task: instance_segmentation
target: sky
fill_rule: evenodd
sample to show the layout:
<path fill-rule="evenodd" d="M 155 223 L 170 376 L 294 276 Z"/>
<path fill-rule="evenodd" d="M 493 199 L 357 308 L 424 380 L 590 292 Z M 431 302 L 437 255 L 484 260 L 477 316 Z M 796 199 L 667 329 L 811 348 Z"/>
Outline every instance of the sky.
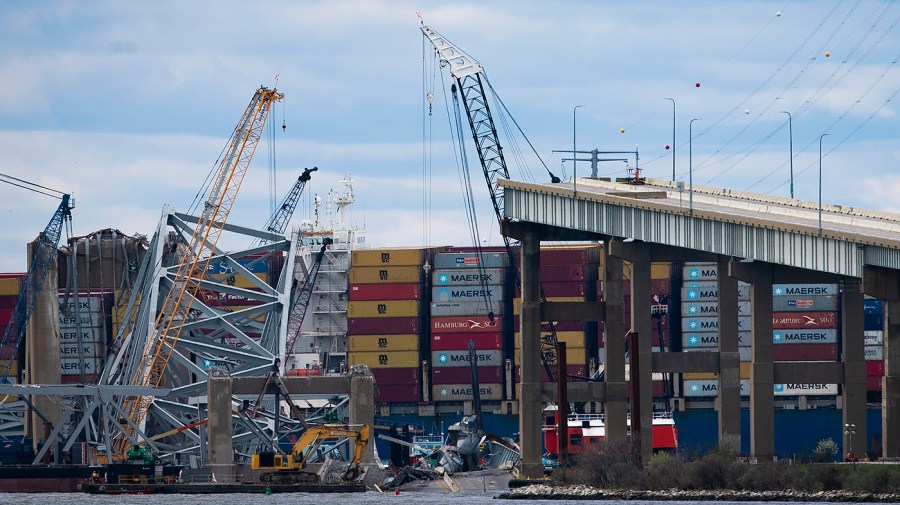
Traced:
<path fill-rule="evenodd" d="M 523 131 L 501 139 L 512 179 L 549 183 L 548 171 L 566 179 L 588 175 L 589 164 L 568 162 L 574 134 L 578 150 L 637 151 L 640 158 L 600 163 L 598 175 L 619 178 L 638 165 L 646 176 L 671 179 L 673 146 L 677 180 L 789 197 L 792 141 L 795 198 L 817 201 L 820 137 L 822 144 L 822 199 L 828 203 L 900 213 L 900 126 L 897 116 L 900 92 L 900 6 L 888 1 L 695 1 L 687 2 L 504 1 L 410 2 L 404 0 L 91 2 L 3 0 L 0 11 L 0 173 L 74 195 L 73 236 L 113 227 L 128 235 L 152 235 L 164 204 L 186 212 L 196 199 L 257 87 L 277 87 L 286 97 L 269 112 L 269 128 L 257 150 L 228 222 L 260 228 L 305 167 L 318 167 L 291 224 L 311 219 L 313 195 L 324 197 L 350 173 L 356 198 L 350 217 L 375 247 L 471 246 L 474 240 L 496 245 L 501 241 L 467 124 L 462 125 L 478 230 L 470 229 L 448 88 L 453 78 L 433 62 L 433 52 L 420 31 L 420 19 L 479 62 L 500 102 L 491 102 L 498 128 Z M 0 183 L 0 272 L 25 271 L 25 244 L 45 228 L 59 200 Z"/>

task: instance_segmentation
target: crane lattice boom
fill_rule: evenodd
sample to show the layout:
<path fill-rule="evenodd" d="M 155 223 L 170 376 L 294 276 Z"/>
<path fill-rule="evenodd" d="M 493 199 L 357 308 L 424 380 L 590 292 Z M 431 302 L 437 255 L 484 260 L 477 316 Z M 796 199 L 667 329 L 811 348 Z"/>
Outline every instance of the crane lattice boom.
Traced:
<path fill-rule="evenodd" d="M 159 387 L 182 328 L 188 319 L 191 305 L 199 288 L 200 282 L 206 273 L 211 256 L 215 254 L 216 247 L 260 138 L 273 102 L 281 100 L 284 95 L 261 86 L 255 93 L 234 131 L 226 151 L 226 155 L 219 165 L 208 196 L 204 202 L 201 216 L 191 237 L 187 250 L 177 271 L 172 287 L 168 292 L 145 348 L 143 361 L 131 381 L 132 385 Z M 129 417 L 126 431 L 133 437 L 147 414 L 152 398 L 148 396 L 131 396 L 125 398 L 123 410 Z M 123 437 L 115 449 L 121 460 L 129 441 Z"/>

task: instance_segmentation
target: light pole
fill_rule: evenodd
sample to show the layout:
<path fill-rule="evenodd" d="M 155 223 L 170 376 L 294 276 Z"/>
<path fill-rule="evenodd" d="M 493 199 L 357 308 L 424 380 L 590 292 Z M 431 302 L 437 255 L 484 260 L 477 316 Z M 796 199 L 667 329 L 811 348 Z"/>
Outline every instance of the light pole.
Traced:
<path fill-rule="evenodd" d="M 577 196 L 577 172 L 576 149 L 576 115 L 577 109 L 585 105 L 576 105 L 573 109 L 573 147 L 572 151 L 573 171 L 573 196 Z"/>
<path fill-rule="evenodd" d="M 856 433 L 856 428 L 855 424 L 845 424 L 844 427 L 845 428 L 844 433 L 847 437 L 848 441 L 847 458 L 850 462 L 855 462 L 856 458 L 853 452 L 852 447 L 853 437 Z"/>
<path fill-rule="evenodd" d="M 691 215 L 693 212 L 693 207 L 692 202 L 693 198 L 692 179 L 692 126 L 693 122 L 702 119 L 696 118 L 689 121 L 689 211 Z"/>
<path fill-rule="evenodd" d="M 787 111 L 780 111 L 780 113 L 784 113 L 788 115 L 789 119 L 789 130 L 790 162 L 790 196 L 793 200 L 794 196 L 794 184 L 793 171 L 792 136 L 792 115 Z"/>
<path fill-rule="evenodd" d="M 818 233 L 820 237 L 822 234 L 822 140 L 824 136 L 830 135 L 829 133 L 825 133 L 819 136 L 819 170 L 818 193 Z"/>
<path fill-rule="evenodd" d="M 672 154 L 672 181 L 674 182 L 676 178 L 676 163 L 675 154 L 676 132 L 676 102 L 674 98 L 668 98 L 667 96 L 666 100 L 671 100 L 673 104 L 673 121 L 672 142 L 671 146 Z"/>

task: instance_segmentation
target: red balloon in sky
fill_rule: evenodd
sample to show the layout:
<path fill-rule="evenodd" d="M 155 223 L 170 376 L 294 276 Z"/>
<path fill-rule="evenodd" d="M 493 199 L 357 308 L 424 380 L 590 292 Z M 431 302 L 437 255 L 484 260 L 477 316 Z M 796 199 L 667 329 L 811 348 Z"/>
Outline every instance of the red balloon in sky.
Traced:
<path fill-rule="evenodd" d="M 666 145 L 665 148 L 667 150 L 671 149 L 670 148 L 670 145 Z"/>
<path fill-rule="evenodd" d="M 698 88 L 700 87 L 700 82 L 696 82 L 698 83 L 695 83 L 695 87 L 699 87 Z"/>

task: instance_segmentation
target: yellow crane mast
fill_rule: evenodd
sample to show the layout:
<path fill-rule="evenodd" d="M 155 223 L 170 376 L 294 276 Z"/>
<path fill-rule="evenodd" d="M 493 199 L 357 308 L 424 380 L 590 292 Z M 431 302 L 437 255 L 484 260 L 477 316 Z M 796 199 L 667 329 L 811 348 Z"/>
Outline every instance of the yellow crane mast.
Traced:
<path fill-rule="evenodd" d="M 178 268 L 172 288 L 168 292 L 144 350 L 142 362 L 131 381 L 131 385 L 159 387 L 170 358 L 184 325 L 187 321 L 189 311 L 202 279 L 206 273 L 210 259 L 215 253 L 217 244 L 260 138 L 272 104 L 285 96 L 274 89 L 260 87 L 255 93 L 234 131 L 209 192 L 204 203 L 201 216 L 192 234 L 188 248 Z M 124 399 L 122 410 L 128 415 L 128 423 L 123 428 L 129 436 L 118 438 L 114 454 L 121 460 L 124 456 L 131 441 L 137 439 L 137 427 L 142 425 L 152 401 L 152 396 L 129 396 Z"/>

